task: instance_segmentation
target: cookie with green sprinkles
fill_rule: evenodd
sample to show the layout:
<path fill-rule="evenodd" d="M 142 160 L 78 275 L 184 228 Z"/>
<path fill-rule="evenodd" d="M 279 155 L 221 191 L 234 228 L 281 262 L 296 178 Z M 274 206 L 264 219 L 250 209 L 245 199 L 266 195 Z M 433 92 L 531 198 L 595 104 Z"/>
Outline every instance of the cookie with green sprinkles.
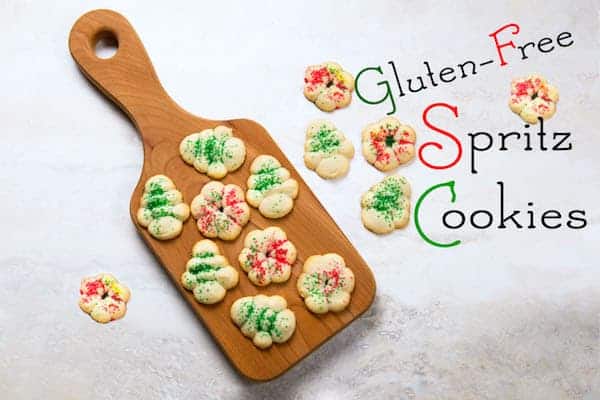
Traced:
<path fill-rule="evenodd" d="M 332 179 L 345 176 L 349 169 L 350 161 L 354 155 L 354 146 L 341 131 L 337 129 L 333 123 L 325 120 L 316 120 L 309 125 L 306 131 L 306 135 L 304 161 L 306 166 L 311 170 L 315 170 L 318 175 L 325 179 Z"/>
<path fill-rule="evenodd" d="M 180 152 L 181 156 L 186 163 L 191 165 L 201 173 L 205 173 L 210 177 L 214 179 L 221 179 L 229 172 L 235 171 L 242 165 L 245 159 L 246 151 L 244 143 L 241 139 L 233 136 L 231 128 L 223 126 L 218 126 L 213 129 L 206 129 L 198 133 L 194 133 L 185 137 L 180 144 Z"/>
<path fill-rule="evenodd" d="M 268 155 L 260 155 L 252 162 L 250 170 L 251 174 L 247 181 L 248 189 L 246 193 L 246 200 L 252 206 L 259 209 L 260 213 L 265 217 L 274 219 L 283 217 L 293 210 L 294 200 L 298 194 L 298 184 L 296 180 L 291 177 L 289 170 L 281 166 L 280 162 L 272 156 Z"/>
<path fill-rule="evenodd" d="M 199 303 L 206 304 L 213 304 L 221 301 L 225 296 L 227 291 L 237 285 L 239 280 L 239 275 L 237 270 L 231 267 L 227 259 L 221 254 L 216 244 L 210 240 L 206 239 L 198 242 L 194 245 L 192 252 L 192 257 L 188 262 L 186 266 L 186 270 L 181 277 L 181 282 L 186 289 L 192 291 L 195 298 Z"/>
<path fill-rule="evenodd" d="M 140 225 L 148 229 L 148 232 L 157 239 L 162 240 L 167 240 L 177 237 L 181 233 L 184 221 L 189 217 L 190 209 L 183 201 L 182 194 L 176 189 L 172 180 L 164 175 L 155 175 L 148 179 L 145 185 L 145 189 L 140 201 L 140 207 L 137 213 L 137 220 Z"/>
<path fill-rule="evenodd" d="M 364 226 L 373 232 L 379 234 L 384 234 L 389 233 L 396 229 L 403 228 L 408 224 L 410 216 L 410 199 L 411 189 L 409 183 L 404 177 L 396 175 L 392 175 L 386 177 L 380 182 L 372 186 L 361 198 L 361 218 Z"/>
<path fill-rule="evenodd" d="M 273 296 L 258 295 L 256 296 L 242 297 L 234 302 L 231 308 L 230 313 L 232 320 L 240 329 L 243 335 L 252 339 L 255 346 L 261 349 L 265 349 L 269 347 L 274 343 L 283 343 L 290 339 L 295 330 L 296 324 L 295 314 L 291 310 L 287 308 L 287 301 L 282 297 L 277 295 Z"/>
<path fill-rule="evenodd" d="M 330 311 L 335 312 L 339 312 L 345 309 L 349 305 L 355 284 L 355 278 L 353 273 L 346 265 L 344 260 L 339 254 L 332 253 L 321 255 L 314 255 L 309 257 L 305 262 L 303 266 L 303 271 L 300 275 L 297 282 L 297 289 L 300 295 L 304 300 L 306 307 L 312 312 L 318 314 L 323 314 Z"/>

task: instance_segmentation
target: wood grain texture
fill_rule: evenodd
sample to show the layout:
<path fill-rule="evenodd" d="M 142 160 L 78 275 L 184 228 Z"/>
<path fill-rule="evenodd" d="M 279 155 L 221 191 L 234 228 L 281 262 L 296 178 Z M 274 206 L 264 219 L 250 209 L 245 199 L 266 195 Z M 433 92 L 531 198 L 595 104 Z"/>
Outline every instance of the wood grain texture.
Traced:
<path fill-rule="evenodd" d="M 84 75 L 131 118 L 141 135 L 144 149 L 144 162 L 141 175 L 131 198 L 130 215 L 139 233 L 160 262 L 176 286 L 235 367 L 244 375 L 255 380 L 269 380 L 281 374 L 310 353 L 368 309 L 374 298 L 375 282 L 369 267 L 326 211 L 264 128 L 256 122 L 245 119 L 218 121 L 197 117 L 185 111 L 170 98 L 161 85 L 139 38 L 130 24 L 122 15 L 110 10 L 96 10 L 85 14 L 74 25 L 69 36 L 69 47 L 72 56 Z M 221 182 L 237 184 L 245 190 L 251 161 L 259 154 L 270 154 L 276 157 L 299 183 L 299 194 L 292 212 L 280 220 L 268 220 L 252 207 L 250 221 L 237 239 L 231 242 L 215 240 L 233 266 L 240 270 L 240 284 L 229 292 L 221 303 L 210 306 L 198 304 L 191 293 L 183 288 L 180 279 L 194 244 L 202 238 L 192 217 L 185 223 L 180 237 L 164 242 L 155 239 L 143 228 L 138 225 L 135 217 L 145 181 L 152 175 L 163 174 L 168 175 L 183 194 L 185 202 L 189 204 L 209 178 L 183 162 L 179 154 L 179 143 L 188 134 L 223 124 L 232 128 L 234 134 L 246 143 L 247 157 L 241 168 L 225 177 Z M 335 252 L 341 255 L 356 276 L 356 285 L 349 307 L 342 312 L 317 316 L 307 311 L 295 287 L 304 260 L 311 255 Z M 289 308 L 295 312 L 297 320 L 296 332 L 289 341 L 281 345 L 275 344 L 267 350 L 258 350 L 230 320 L 229 311 L 231 305 L 238 297 L 259 294 L 279 294 L 286 298 Z M 281 227 L 298 249 L 298 258 L 292 269 L 292 276 L 288 282 L 260 288 L 253 285 L 238 265 L 237 258 L 242 248 L 245 235 L 252 229 L 263 229 L 269 226 Z M 95 43 L 104 35 L 112 35 L 118 40 L 118 50 L 112 58 L 100 59 L 94 54 Z"/>

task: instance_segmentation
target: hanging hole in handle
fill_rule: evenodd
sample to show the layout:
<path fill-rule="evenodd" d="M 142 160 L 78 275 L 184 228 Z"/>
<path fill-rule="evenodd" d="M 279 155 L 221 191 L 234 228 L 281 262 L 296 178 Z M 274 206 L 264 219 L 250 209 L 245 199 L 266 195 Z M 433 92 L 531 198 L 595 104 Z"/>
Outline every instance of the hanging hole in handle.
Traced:
<path fill-rule="evenodd" d="M 116 53 L 118 49 L 118 40 L 115 34 L 110 31 L 104 30 L 101 31 L 95 36 L 93 46 L 95 54 L 98 58 L 105 59 L 109 59 L 113 57 Z"/>

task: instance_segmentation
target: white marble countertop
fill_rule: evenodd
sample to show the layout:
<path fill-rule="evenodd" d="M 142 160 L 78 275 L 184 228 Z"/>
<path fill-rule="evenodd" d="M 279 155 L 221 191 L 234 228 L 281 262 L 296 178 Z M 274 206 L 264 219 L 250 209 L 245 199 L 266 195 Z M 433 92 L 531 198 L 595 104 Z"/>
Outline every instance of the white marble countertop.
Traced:
<path fill-rule="evenodd" d="M 238 399 L 544 399 L 600 399 L 600 157 L 599 2 L 593 1 L 464 2 L 460 5 L 418 1 L 274 2 L 174 2 L 66 1 L 56 2 L 0 0 L 0 91 L 0 114 L 3 155 L 0 159 L 0 219 L 4 231 L 0 245 L 0 397 L 8 399 Z M 162 83 L 175 100 L 194 114 L 220 119 L 247 117 L 263 123 L 374 271 L 378 287 L 376 302 L 364 316 L 279 379 L 264 384 L 246 381 L 233 370 L 135 232 L 128 215 L 129 198 L 142 164 L 141 142 L 131 122 L 80 75 L 67 50 L 67 35 L 76 18 L 93 6 L 117 9 L 128 17 L 145 44 Z M 392 81 L 388 60 L 394 60 L 403 78 L 422 73 L 425 59 L 436 69 L 468 60 L 496 57 L 489 33 L 510 21 L 521 24 L 518 44 L 567 31 L 573 33 L 574 45 L 545 54 L 534 52 L 524 62 L 512 53 L 507 68 L 488 67 L 479 74 L 399 99 L 396 117 L 416 127 L 420 142 L 438 137 L 421 122 L 422 109 L 432 102 L 446 101 L 460 106 L 458 120 L 439 112 L 438 121 L 466 141 L 468 132 L 523 129 L 519 119 L 506 107 L 509 79 L 536 71 L 544 74 L 561 90 L 557 115 L 547 124 L 549 130 L 569 130 L 573 136 L 572 152 L 489 152 L 480 158 L 481 173 L 470 175 L 467 156 L 452 170 L 432 171 L 417 161 L 399 171 L 412 182 L 414 202 L 430 185 L 456 179 L 459 209 L 498 208 L 497 180 L 505 181 L 509 207 L 524 208 L 532 200 L 539 210 L 584 208 L 589 222 L 584 230 L 446 230 L 438 223 L 441 212 L 450 207 L 447 193 L 438 193 L 424 209 L 423 222 L 431 234 L 443 240 L 459 238 L 464 242 L 454 249 L 437 249 L 420 240 L 412 220 L 408 228 L 380 238 L 366 231 L 360 222 L 358 196 L 382 176 L 357 153 L 347 179 L 327 183 L 303 166 L 302 151 L 305 124 L 323 114 L 303 98 L 301 81 L 305 65 L 333 59 L 355 74 L 364 67 L 381 65 Z M 105 326 L 97 324 L 77 308 L 79 279 L 101 271 L 111 271 L 134 292 L 125 319 Z M 389 105 L 368 106 L 355 96 L 351 107 L 328 116 L 358 145 L 361 127 L 384 116 Z"/>

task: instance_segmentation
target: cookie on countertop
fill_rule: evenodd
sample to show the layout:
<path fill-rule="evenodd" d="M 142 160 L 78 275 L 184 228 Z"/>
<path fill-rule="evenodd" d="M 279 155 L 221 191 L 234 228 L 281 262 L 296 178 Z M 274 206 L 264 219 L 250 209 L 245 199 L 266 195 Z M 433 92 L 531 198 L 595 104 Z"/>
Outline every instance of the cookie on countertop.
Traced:
<path fill-rule="evenodd" d="M 186 163 L 194 166 L 194 168 L 200 172 L 205 173 L 210 177 L 214 179 L 221 179 L 229 172 L 237 170 L 244 163 L 246 152 L 244 142 L 240 139 L 232 135 L 232 129 L 224 126 L 218 126 L 213 129 L 205 129 L 198 133 L 194 133 L 184 138 L 180 144 L 180 152 L 181 156 Z"/>
<path fill-rule="evenodd" d="M 277 295 L 273 296 L 258 295 L 256 296 L 242 297 L 234 302 L 231 308 L 230 313 L 233 322 L 240 328 L 243 335 L 252 339 L 255 346 L 261 349 L 265 349 L 271 346 L 273 342 L 278 343 L 284 343 L 291 337 L 294 332 L 296 325 L 296 321 L 294 313 L 288 308 L 286 300 L 282 297 Z"/>
<path fill-rule="evenodd" d="M 248 222 L 250 213 L 250 209 L 244 199 L 244 194 L 242 190 L 239 186 L 232 184 L 225 185 L 217 181 L 211 181 L 202 187 L 200 194 L 193 199 L 191 205 L 191 211 L 193 216 L 197 221 L 197 226 L 202 235 L 208 238 L 219 238 L 223 240 L 232 240 L 238 237 L 242 229 Z"/>
<path fill-rule="evenodd" d="M 82 279 L 80 287 L 80 294 L 79 305 L 82 310 L 91 316 L 96 322 L 105 323 L 122 318 L 125 314 L 127 310 L 127 303 L 130 298 L 130 291 L 126 286 L 122 284 L 111 274 L 101 273 L 99 275 Z"/>
<path fill-rule="evenodd" d="M 251 282 L 258 286 L 265 286 L 272 282 L 279 283 L 287 281 L 291 274 L 291 267 L 296 259 L 297 251 L 292 242 L 288 240 L 284 231 L 277 227 L 269 227 L 263 230 L 254 230 L 248 233 L 244 242 L 244 246 L 238 258 L 241 268 L 248 273 L 248 277 Z"/>
<path fill-rule="evenodd" d="M 290 173 L 286 168 L 282 167 L 279 161 L 275 158 L 269 155 L 259 155 L 252 163 L 250 169 L 251 174 L 247 181 L 248 189 L 246 193 L 246 200 L 252 206 L 259 209 L 260 213 L 265 217 L 274 219 L 283 217 L 293 210 L 294 200 L 298 194 L 298 182 L 290 177 Z"/>
<path fill-rule="evenodd" d="M 217 245 L 212 240 L 204 239 L 195 244 L 192 251 L 192 257 L 188 262 L 186 266 L 186 270 L 181 277 L 181 281 L 184 287 L 192 292 L 197 301 L 203 304 L 213 304 L 219 302 L 225 297 L 227 290 L 231 289 L 238 284 L 239 276 L 237 270 L 231 267 L 227 259 L 221 254 Z"/>
<path fill-rule="evenodd" d="M 387 117 L 375 123 L 369 125 L 364 128 L 362 132 L 362 149 L 365 159 L 371 164 L 381 171 L 389 171 L 412 160 L 415 155 L 415 147 L 416 135 L 414 130 L 408 125 L 403 124 L 397 119 L 393 117 Z"/>
<path fill-rule="evenodd" d="M 380 234 L 389 233 L 396 229 L 404 227 L 408 224 L 410 216 L 410 198 L 411 190 L 408 181 L 403 177 L 395 175 L 391 175 L 386 177 L 380 182 L 372 186 L 361 198 L 361 218 L 365 227 L 375 233 Z"/>
<path fill-rule="evenodd" d="M 556 104 L 559 99 L 559 93 L 557 89 L 548 83 L 546 79 L 539 75 L 534 74 L 524 78 L 513 79 L 511 83 L 511 94 L 509 102 L 509 106 L 512 111 L 520 116 L 523 121 L 532 124 L 536 124 L 539 117 L 546 120 L 552 117 L 556 110 Z"/>
<path fill-rule="evenodd" d="M 308 66 L 305 72 L 304 83 L 305 81 L 304 93 L 305 97 L 323 111 L 329 112 L 337 109 L 346 107 L 350 104 L 354 87 L 354 79 L 352 75 L 347 72 L 338 64 L 334 62 L 324 62 L 326 63 Z"/>
<path fill-rule="evenodd" d="M 355 283 L 354 273 L 346 267 L 344 259 L 340 255 L 332 253 L 321 255 L 315 255 L 311 256 L 305 261 L 302 272 L 297 281 L 297 289 L 300 295 L 304 300 L 306 307 L 312 312 L 318 314 L 326 313 L 330 311 L 337 312 L 344 310 L 350 302 Z"/>
<path fill-rule="evenodd" d="M 306 135 L 304 159 L 305 165 L 310 169 L 316 171 L 319 176 L 326 179 L 332 179 L 345 176 L 349 170 L 350 162 L 354 155 L 354 146 L 341 131 L 337 129 L 333 123 L 325 120 L 316 120 L 309 125 L 306 131 Z"/>
<path fill-rule="evenodd" d="M 183 223 L 189 216 L 189 207 L 183 201 L 182 194 L 175 187 L 174 183 L 167 176 L 161 175 L 155 175 L 148 179 L 145 184 L 145 189 L 140 201 L 140 207 L 137 213 L 137 220 L 140 225 L 148 229 L 148 232 L 157 239 L 162 240 L 167 240 L 177 237 L 181 232 L 183 227 Z"/>

